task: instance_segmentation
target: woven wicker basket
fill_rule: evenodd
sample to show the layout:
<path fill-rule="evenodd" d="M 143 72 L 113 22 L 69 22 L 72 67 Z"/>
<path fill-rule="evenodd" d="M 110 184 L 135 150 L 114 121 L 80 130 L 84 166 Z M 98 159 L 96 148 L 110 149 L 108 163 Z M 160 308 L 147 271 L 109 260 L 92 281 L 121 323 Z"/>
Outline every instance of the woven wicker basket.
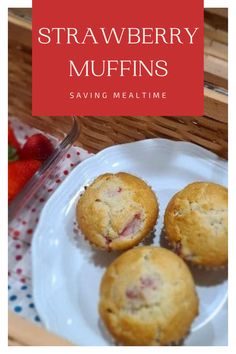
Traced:
<path fill-rule="evenodd" d="M 92 152 L 96 152 L 111 145 L 149 138 L 160 137 L 193 142 L 210 150 L 225 158 L 227 157 L 228 134 L 227 129 L 227 12 L 223 9 L 218 11 L 210 10 L 205 11 L 205 80 L 209 83 L 205 89 L 205 115 L 201 117 L 79 117 L 82 129 L 78 144 Z M 30 124 L 46 131 L 50 128 L 57 135 L 63 127 L 57 125 L 55 117 L 31 117 L 31 34 L 30 9 L 27 13 L 11 9 L 9 15 L 9 114 L 19 116 Z M 215 85 L 222 86 L 216 90 Z"/>

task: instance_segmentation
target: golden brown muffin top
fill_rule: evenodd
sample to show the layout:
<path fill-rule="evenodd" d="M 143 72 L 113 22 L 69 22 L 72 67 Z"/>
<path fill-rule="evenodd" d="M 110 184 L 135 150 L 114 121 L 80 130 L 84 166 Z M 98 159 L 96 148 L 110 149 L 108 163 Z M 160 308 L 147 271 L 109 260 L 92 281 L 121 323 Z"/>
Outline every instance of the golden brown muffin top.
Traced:
<path fill-rule="evenodd" d="M 166 234 L 169 240 L 175 247 L 179 255 L 193 263 L 206 266 L 213 267 L 224 265 L 227 263 L 228 255 L 228 189 L 215 183 L 197 182 L 189 185 L 175 195 L 169 203 L 165 213 L 164 221 Z"/>
<path fill-rule="evenodd" d="M 100 314 L 107 328 L 113 336 L 120 344 L 129 345 L 163 345 L 178 341 L 184 337 L 187 333 L 193 320 L 198 312 L 198 301 L 193 280 L 190 272 L 183 260 L 172 252 L 164 248 L 147 246 L 145 247 L 137 247 L 124 253 L 111 264 L 106 271 L 103 277 L 100 288 L 100 299 L 99 308 Z"/>
<path fill-rule="evenodd" d="M 77 205 L 77 221 L 82 232 L 91 243 L 103 249 L 127 249 L 140 242 L 154 227 L 158 214 L 158 205 L 156 197 L 154 193 L 151 189 L 144 181 L 137 177 L 127 173 L 107 174 L 97 177 L 94 182 L 89 186 L 81 197 Z"/>

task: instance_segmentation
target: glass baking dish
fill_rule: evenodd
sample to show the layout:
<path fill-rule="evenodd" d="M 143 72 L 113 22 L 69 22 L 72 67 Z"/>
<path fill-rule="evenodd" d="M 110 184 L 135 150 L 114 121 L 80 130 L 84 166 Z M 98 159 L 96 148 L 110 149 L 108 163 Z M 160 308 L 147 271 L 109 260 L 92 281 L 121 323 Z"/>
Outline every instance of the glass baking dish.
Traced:
<path fill-rule="evenodd" d="M 31 36 L 31 9 L 9 9 L 9 19 L 8 64 L 8 76 L 9 98 L 8 103 L 9 117 L 17 122 L 15 127 L 27 127 L 24 134 L 31 134 L 35 129 L 35 132 L 40 132 L 48 137 L 52 142 L 54 146 L 53 154 L 44 162 L 32 178 L 27 183 L 17 196 L 13 199 L 9 205 L 9 225 L 16 217 L 21 218 L 20 214 L 30 202 L 32 198 L 42 186 L 50 184 L 50 174 L 57 173 L 56 167 L 62 160 L 68 150 L 78 137 L 80 130 L 80 126 L 78 117 L 32 117 L 32 59 Z M 25 142 L 24 135 L 18 130 L 21 145 Z"/>
<path fill-rule="evenodd" d="M 73 116 L 74 117 L 55 117 L 51 118 L 52 125 L 47 127 L 47 132 L 44 131 L 47 125 L 47 118 L 37 121 L 37 118 L 32 118 L 27 123 L 27 119 L 15 118 L 20 122 L 25 125 L 29 124 L 32 129 L 32 124 L 35 119 L 36 126 L 37 130 L 34 132 L 41 132 L 49 138 L 53 142 L 54 148 L 53 152 L 43 164 L 11 202 L 9 205 L 8 219 L 9 223 L 14 220 L 22 210 L 31 200 L 50 175 L 54 172 L 56 167 L 60 162 L 79 135 L 80 127 L 77 117 Z M 53 128 L 53 124 L 58 127 L 62 127 L 60 131 Z M 43 130 L 39 129 L 39 122 Z"/>

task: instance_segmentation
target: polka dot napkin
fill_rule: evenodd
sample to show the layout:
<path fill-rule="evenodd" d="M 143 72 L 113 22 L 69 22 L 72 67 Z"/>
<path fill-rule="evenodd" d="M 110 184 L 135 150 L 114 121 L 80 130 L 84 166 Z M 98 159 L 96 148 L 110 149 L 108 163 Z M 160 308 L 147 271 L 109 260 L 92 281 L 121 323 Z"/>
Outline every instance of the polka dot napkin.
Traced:
<path fill-rule="evenodd" d="M 82 161 L 91 156 L 88 152 L 78 147 L 72 146 L 57 167 L 55 172 L 51 175 L 31 201 L 22 211 L 9 225 L 8 258 L 8 276 L 9 308 L 16 313 L 39 324 L 40 324 L 40 318 L 35 307 L 32 292 L 31 269 L 31 243 L 34 231 L 37 225 L 41 211 L 46 202 L 57 188 L 77 164 Z M 23 144 L 28 137 L 40 131 L 23 124 L 15 118 L 11 117 L 10 121 L 18 141 Z M 55 145 L 59 142 L 53 137 L 49 137 L 53 144 Z"/>

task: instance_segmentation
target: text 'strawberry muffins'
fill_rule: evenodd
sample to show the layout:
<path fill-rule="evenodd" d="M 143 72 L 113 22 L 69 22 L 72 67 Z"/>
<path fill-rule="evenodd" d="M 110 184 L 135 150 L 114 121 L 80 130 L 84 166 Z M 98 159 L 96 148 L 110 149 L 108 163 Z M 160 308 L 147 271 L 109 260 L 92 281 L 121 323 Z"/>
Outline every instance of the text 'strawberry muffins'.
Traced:
<path fill-rule="evenodd" d="M 188 334 L 192 322 L 198 313 L 198 301 L 192 276 L 187 266 L 183 260 L 172 252 L 164 248 L 147 246 L 145 247 L 137 247 L 124 253 L 116 259 L 107 269 L 102 279 L 100 287 L 100 296 L 99 309 L 100 315 L 106 327 L 118 344 L 127 345 L 168 345 L 179 341 Z"/>
<path fill-rule="evenodd" d="M 186 260 L 194 264 L 206 267 L 217 267 L 226 265 L 228 258 L 228 189 L 215 183 L 197 182 L 189 185 L 174 196 L 168 204 L 165 214 L 164 222 L 166 235 L 169 241 L 174 247 L 178 254 Z"/>
<path fill-rule="evenodd" d="M 133 247 L 142 241 L 154 228 L 159 213 L 158 203 L 155 194 L 149 186 L 141 179 L 130 174 L 121 172 L 116 174 L 105 174 L 98 177 L 94 181 L 85 191 L 78 202 L 76 212 L 78 225 L 87 240 L 99 248 L 107 250 L 124 250 Z"/>

